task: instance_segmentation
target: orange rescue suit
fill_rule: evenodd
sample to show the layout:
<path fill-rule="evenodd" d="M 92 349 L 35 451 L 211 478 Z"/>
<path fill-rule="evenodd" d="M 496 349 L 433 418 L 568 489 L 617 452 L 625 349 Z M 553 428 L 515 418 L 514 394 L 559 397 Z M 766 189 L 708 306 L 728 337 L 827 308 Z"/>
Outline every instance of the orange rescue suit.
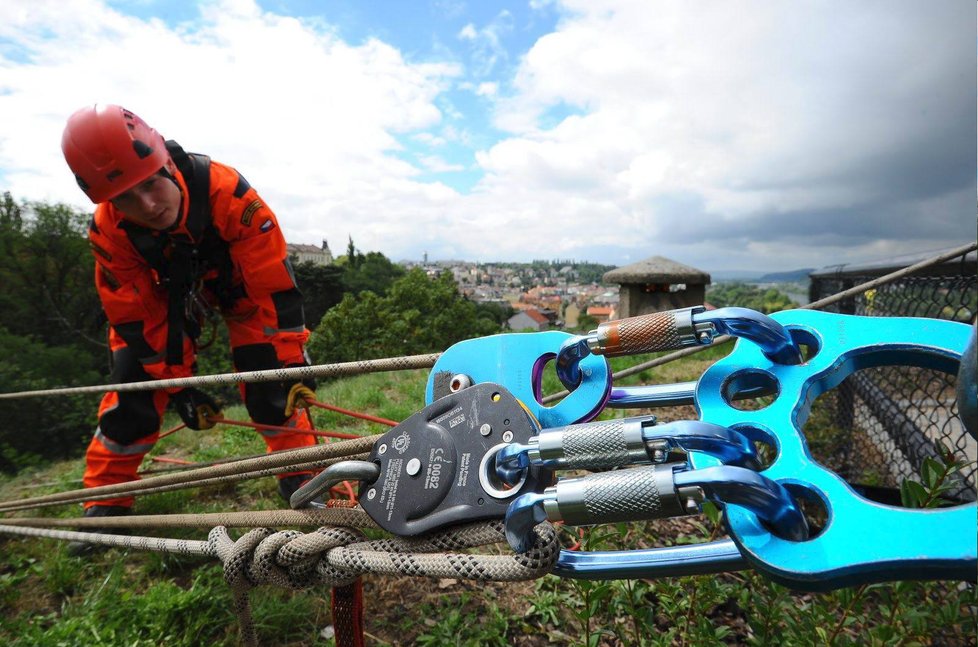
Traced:
<path fill-rule="evenodd" d="M 228 327 L 233 360 L 237 371 L 264 370 L 307 363 L 303 348 L 310 332 L 305 328 L 302 301 L 287 255 L 286 244 L 274 213 L 236 170 L 202 156 L 186 154 L 175 142 L 166 142 L 179 171 L 171 177 L 183 194 L 180 219 L 167 231 L 156 231 L 133 225 L 109 202 L 98 205 L 88 232 L 95 261 L 95 284 L 108 320 L 113 383 L 188 377 L 194 374 L 199 315 L 206 309 L 219 310 Z M 92 487 L 136 480 L 139 464 L 158 438 L 162 415 L 172 393 L 159 391 L 107 392 L 99 406 L 99 425 L 86 453 L 85 487 Z M 289 418 L 283 413 L 290 383 L 241 384 L 241 392 L 252 420 L 264 424 L 309 429 L 309 423 L 301 409 Z M 269 451 L 313 445 L 316 439 L 309 434 L 263 431 Z M 178 295 L 184 302 L 180 319 L 174 318 L 172 278 L 178 274 L 177 263 L 191 289 Z M 132 505 L 132 497 L 86 502 L 86 508 L 95 505 Z"/>

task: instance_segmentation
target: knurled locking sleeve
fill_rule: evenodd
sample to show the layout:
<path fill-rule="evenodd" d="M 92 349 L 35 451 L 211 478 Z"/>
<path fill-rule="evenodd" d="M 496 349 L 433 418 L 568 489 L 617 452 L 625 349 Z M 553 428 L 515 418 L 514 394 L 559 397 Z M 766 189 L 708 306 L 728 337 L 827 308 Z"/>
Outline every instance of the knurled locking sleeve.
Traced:
<path fill-rule="evenodd" d="M 597 329 L 596 347 L 590 349 L 596 354 L 611 357 L 679 349 L 698 344 L 692 318 L 693 308 L 677 310 L 653 313 L 600 324 Z"/>
<path fill-rule="evenodd" d="M 643 435 L 643 421 L 648 418 L 633 418 L 602 421 L 579 424 L 542 432 L 538 440 L 539 456 L 546 464 L 565 469 L 588 469 L 624 465 L 637 462 L 649 462 Z"/>
<path fill-rule="evenodd" d="M 681 504 L 673 482 L 673 465 L 667 464 L 598 473 L 579 478 L 561 480 L 555 487 L 557 514 L 569 525 L 581 525 L 653 519 L 683 515 L 687 512 Z"/>

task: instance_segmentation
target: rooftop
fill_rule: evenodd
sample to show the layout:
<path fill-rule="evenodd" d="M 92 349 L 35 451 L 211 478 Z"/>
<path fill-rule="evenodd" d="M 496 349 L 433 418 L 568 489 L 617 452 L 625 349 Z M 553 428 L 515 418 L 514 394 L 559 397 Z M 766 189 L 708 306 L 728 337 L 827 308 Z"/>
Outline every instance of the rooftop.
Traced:
<path fill-rule="evenodd" d="M 709 284 L 711 280 L 709 274 L 703 271 L 661 256 L 654 256 L 644 260 L 606 272 L 603 277 L 603 281 L 621 284 L 678 283 Z"/>

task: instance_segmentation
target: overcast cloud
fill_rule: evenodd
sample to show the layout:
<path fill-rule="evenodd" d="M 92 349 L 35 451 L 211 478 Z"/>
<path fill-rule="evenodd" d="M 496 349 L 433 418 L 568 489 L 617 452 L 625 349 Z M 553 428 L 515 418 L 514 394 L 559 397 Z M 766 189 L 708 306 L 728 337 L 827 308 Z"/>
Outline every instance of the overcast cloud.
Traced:
<path fill-rule="evenodd" d="M 348 38 L 338 17 L 292 17 L 245 0 L 203 2 L 182 22 L 123 12 L 97 0 L 14 2 L 0 4 L 0 188 L 20 198 L 65 201 L 88 209 L 61 159 L 59 142 L 64 121 L 77 107 L 97 102 L 122 103 L 182 145 L 238 167 L 278 213 L 289 241 L 313 243 L 325 238 L 339 254 L 351 235 L 360 249 L 381 251 L 393 258 L 500 260 L 569 257 L 619 264 L 661 254 L 706 270 L 773 270 L 870 260 L 961 244 L 976 236 L 976 5 L 972 2 L 867 1 L 793 2 L 674 2 L 574 0 L 539 2 L 476 23 L 461 13 L 423 56 L 382 37 Z M 515 41 L 547 18 L 554 26 L 521 47 Z"/>

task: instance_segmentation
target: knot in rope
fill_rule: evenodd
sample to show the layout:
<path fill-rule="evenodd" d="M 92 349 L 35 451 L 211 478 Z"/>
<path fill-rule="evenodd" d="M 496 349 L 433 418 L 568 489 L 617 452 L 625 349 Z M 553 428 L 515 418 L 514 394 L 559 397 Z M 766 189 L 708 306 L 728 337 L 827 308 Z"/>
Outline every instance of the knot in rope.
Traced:
<path fill-rule="evenodd" d="M 333 567 L 321 557 L 330 549 L 361 541 L 365 538 L 359 531 L 344 527 L 322 527 L 308 534 L 293 530 L 279 532 L 266 528 L 259 528 L 248 531 L 237 540 L 232 540 L 224 526 L 218 526 L 209 531 L 208 546 L 211 552 L 219 557 L 224 567 L 224 579 L 231 589 L 241 632 L 242 642 L 249 647 L 259 645 L 248 598 L 250 589 L 263 584 L 272 584 L 295 590 L 306 588 L 319 584 L 340 586 L 354 582 L 360 574 Z"/>
<path fill-rule="evenodd" d="M 225 527 L 217 526 L 209 533 L 208 543 L 223 563 L 225 580 L 233 590 L 248 589 L 265 584 L 271 584 L 295 590 L 307 588 L 315 585 L 340 586 L 351 583 L 359 576 L 358 572 L 337 568 L 323 558 L 330 549 L 363 541 L 365 536 L 357 530 L 345 527 L 322 527 L 311 533 L 290 530 L 278 532 L 267 528 L 252 529 L 235 541 L 231 539 Z"/>
<path fill-rule="evenodd" d="M 549 522 L 540 523 L 534 530 L 538 539 L 531 550 L 520 554 L 493 555 L 447 552 L 506 541 L 501 520 L 469 524 L 414 538 L 393 537 L 369 541 L 359 531 L 344 527 L 322 527 L 308 534 L 292 530 L 279 532 L 266 528 L 253 529 L 233 541 L 224 526 L 213 527 L 208 538 L 208 552 L 219 557 L 223 564 L 225 581 L 231 587 L 244 645 L 258 645 L 248 598 L 250 589 L 263 584 L 273 584 L 291 589 L 300 589 L 319 584 L 337 587 L 352 583 L 363 573 L 466 579 L 481 581 L 519 581 L 539 578 L 553 571 L 559 557 L 560 547 L 556 531 Z"/>

